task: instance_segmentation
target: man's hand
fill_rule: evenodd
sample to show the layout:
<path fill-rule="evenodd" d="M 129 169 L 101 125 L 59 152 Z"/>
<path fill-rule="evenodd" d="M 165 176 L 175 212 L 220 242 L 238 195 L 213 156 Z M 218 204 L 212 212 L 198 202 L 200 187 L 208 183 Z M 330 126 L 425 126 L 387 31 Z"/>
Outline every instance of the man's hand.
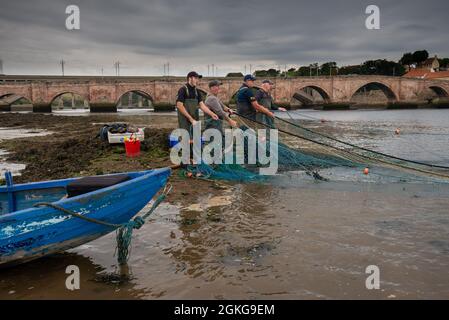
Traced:
<path fill-rule="evenodd" d="M 207 107 L 203 101 L 200 101 L 199 106 L 200 108 L 204 113 L 209 115 L 213 120 L 219 120 L 219 118 L 215 113 L 211 111 L 209 107 Z"/>
<path fill-rule="evenodd" d="M 229 114 L 230 115 L 235 114 L 235 111 L 230 108 L 227 109 L 229 110 L 227 110 Z"/>
<path fill-rule="evenodd" d="M 274 113 L 270 111 L 268 111 L 267 115 L 272 118 L 274 119 L 275 117 Z"/>
<path fill-rule="evenodd" d="M 288 111 L 287 110 L 286 108 L 280 107 L 279 106 L 278 110 L 284 112 Z"/>
<path fill-rule="evenodd" d="M 237 128 L 238 125 L 237 122 L 231 119 L 229 119 L 229 124 L 232 126 L 230 127 Z"/>
<path fill-rule="evenodd" d="M 198 121 L 197 121 L 192 118 L 191 121 L 190 120 L 192 126 L 195 126 L 196 125 Z"/>

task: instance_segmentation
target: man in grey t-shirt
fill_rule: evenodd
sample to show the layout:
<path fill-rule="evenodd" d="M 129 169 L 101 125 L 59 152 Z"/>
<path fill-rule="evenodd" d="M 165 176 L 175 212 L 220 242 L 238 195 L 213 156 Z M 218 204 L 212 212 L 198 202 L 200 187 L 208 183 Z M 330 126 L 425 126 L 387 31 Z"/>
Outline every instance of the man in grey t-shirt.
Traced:
<path fill-rule="evenodd" d="M 229 117 L 233 111 L 229 108 L 218 98 L 218 94 L 220 90 L 221 81 L 216 80 L 212 80 L 209 84 L 210 93 L 206 97 L 205 103 L 208 108 L 219 117 L 219 120 L 215 120 L 205 114 L 206 129 L 213 128 L 220 130 L 223 134 L 223 129 L 222 125 L 223 121 L 228 122 L 231 127 L 237 127 L 237 123 Z"/>

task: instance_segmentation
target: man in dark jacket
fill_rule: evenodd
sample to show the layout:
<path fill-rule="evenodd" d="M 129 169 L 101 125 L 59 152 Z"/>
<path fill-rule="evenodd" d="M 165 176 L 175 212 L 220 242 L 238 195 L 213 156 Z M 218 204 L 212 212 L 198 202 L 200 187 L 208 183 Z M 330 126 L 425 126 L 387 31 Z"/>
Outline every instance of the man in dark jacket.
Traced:
<path fill-rule="evenodd" d="M 274 114 L 264 106 L 260 105 L 257 101 L 253 92 L 254 82 L 257 79 L 251 75 L 246 75 L 244 78 L 244 82 L 237 94 L 236 101 L 237 107 L 237 111 L 239 114 L 252 120 L 256 120 L 256 114 L 259 112 L 265 114 L 267 117 L 274 118 Z"/>
<path fill-rule="evenodd" d="M 210 116 L 213 120 L 218 120 L 218 116 L 209 109 L 205 104 L 201 95 L 198 91 L 197 86 L 199 79 L 203 77 L 194 71 L 188 73 L 187 78 L 187 83 L 180 88 L 178 92 L 176 104 L 177 108 L 178 116 L 178 123 L 179 127 L 189 131 L 191 134 L 192 130 L 192 126 L 199 120 L 199 108 L 206 114 Z"/>

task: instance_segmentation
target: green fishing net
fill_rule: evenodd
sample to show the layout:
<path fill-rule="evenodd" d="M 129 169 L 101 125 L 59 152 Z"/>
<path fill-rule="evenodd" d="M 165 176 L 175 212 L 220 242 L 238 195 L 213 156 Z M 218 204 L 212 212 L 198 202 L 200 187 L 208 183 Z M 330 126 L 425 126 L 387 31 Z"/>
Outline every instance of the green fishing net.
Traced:
<path fill-rule="evenodd" d="M 240 115 L 236 115 L 232 118 L 237 121 L 240 128 L 246 130 L 250 128 L 255 135 L 259 129 L 277 128 L 278 132 L 277 154 L 272 156 L 272 160 L 277 161 L 278 167 L 277 175 L 300 171 L 305 173 L 314 179 L 326 181 L 330 179 L 335 179 L 339 174 L 347 179 L 365 180 L 374 179 L 374 181 L 398 181 L 403 182 L 410 181 L 449 182 L 449 168 L 400 158 L 361 147 L 309 128 L 300 120 L 288 120 L 276 118 L 271 126 L 265 123 L 252 120 Z M 258 162 L 254 164 L 239 164 L 235 161 L 230 164 L 211 164 L 201 163 L 193 165 L 185 165 L 181 171 L 182 176 L 246 182 L 271 180 L 273 176 L 260 175 L 260 168 L 265 167 Z M 270 156 L 270 139 L 268 134 L 264 142 L 257 141 L 257 148 L 261 148 L 266 154 Z M 245 160 L 248 156 L 248 145 L 243 150 Z M 224 128 L 229 127 L 226 123 L 222 123 Z M 369 169 L 370 177 L 366 174 Z"/>

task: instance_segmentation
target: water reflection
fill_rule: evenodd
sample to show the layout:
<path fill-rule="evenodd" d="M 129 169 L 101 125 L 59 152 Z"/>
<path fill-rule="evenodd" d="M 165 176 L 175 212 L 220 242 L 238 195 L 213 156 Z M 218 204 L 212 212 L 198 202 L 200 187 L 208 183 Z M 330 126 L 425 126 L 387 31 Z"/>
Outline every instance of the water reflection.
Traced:
<path fill-rule="evenodd" d="M 108 272 L 104 266 L 94 263 L 91 258 L 72 252 L 67 252 L 43 258 L 28 263 L 5 269 L 0 270 L 0 299 L 108 299 L 113 298 L 122 299 L 137 298 L 143 295 L 143 291 L 138 289 L 134 289 L 133 279 L 128 270 L 124 269 L 118 269 L 117 272 Z M 80 290 L 76 290 L 72 291 L 67 289 L 65 283 L 69 274 L 66 274 L 66 268 L 70 265 L 74 265 L 78 267 L 80 271 Z"/>
<path fill-rule="evenodd" d="M 225 205 L 211 205 L 216 197 L 205 196 L 196 200 L 196 206 L 190 205 L 181 210 L 178 224 L 181 235 L 178 244 L 164 250 L 165 254 L 172 256 L 178 263 L 177 272 L 182 272 L 192 278 L 199 278 L 207 282 L 214 281 L 220 278 L 231 278 L 244 272 L 241 266 L 255 266 L 262 257 L 274 249 L 279 241 L 278 237 L 272 233 L 270 228 L 273 224 L 274 214 L 266 212 L 266 207 L 273 203 L 273 198 L 276 197 L 277 190 L 269 185 L 247 184 L 236 184 L 228 187 L 221 199 L 232 199 L 232 202 Z"/>

